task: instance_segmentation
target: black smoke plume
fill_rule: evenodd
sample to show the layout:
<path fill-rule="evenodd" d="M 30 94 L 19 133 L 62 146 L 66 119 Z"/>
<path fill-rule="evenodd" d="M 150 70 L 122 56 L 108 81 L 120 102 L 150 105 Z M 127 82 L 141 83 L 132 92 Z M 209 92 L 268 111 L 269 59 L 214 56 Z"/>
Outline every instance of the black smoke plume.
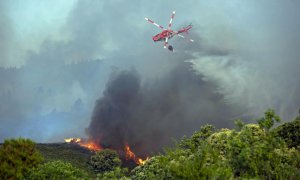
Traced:
<path fill-rule="evenodd" d="M 138 72 L 134 70 L 126 70 L 119 72 L 114 72 L 107 84 L 102 98 L 97 100 L 89 127 L 87 128 L 87 132 L 92 139 L 99 139 L 102 146 L 120 150 L 128 143 L 133 151 L 142 156 L 160 151 L 163 146 L 171 145 L 172 139 L 177 138 L 190 134 L 204 124 L 208 123 L 213 124 L 219 127 L 228 127 L 233 123 L 227 120 L 235 114 L 229 106 L 224 103 L 222 94 L 216 93 L 216 86 L 203 80 L 201 76 L 197 75 L 192 71 L 189 63 L 182 62 L 161 79 L 149 80 L 142 82 Z"/>

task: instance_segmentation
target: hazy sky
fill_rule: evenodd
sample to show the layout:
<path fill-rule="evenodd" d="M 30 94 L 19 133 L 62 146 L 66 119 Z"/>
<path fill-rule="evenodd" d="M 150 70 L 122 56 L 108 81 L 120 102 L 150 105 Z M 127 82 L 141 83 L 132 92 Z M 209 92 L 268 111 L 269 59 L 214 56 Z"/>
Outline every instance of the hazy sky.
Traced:
<path fill-rule="evenodd" d="M 170 73 L 184 62 L 190 63 L 191 69 L 204 82 L 214 85 L 211 93 L 219 93 L 227 105 L 234 110 L 239 109 L 238 113 L 229 116 L 228 121 L 238 117 L 259 117 L 268 108 L 274 108 L 286 121 L 296 116 L 300 105 L 300 59 L 300 21 L 299 0 L 278 1 L 268 0 L 263 1 L 255 0 L 250 1 L 232 0 L 224 1 L 216 0 L 158 1 L 134 0 L 130 1 L 120 0 L 90 0 L 86 1 L 34 0 L 25 1 L 19 0 L 10 1 L 0 0 L 0 141 L 6 138 L 24 136 L 40 142 L 61 141 L 64 137 L 85 135 L 85 130 L 89 125 L 96 100 L 101 97 L 112 72 L 133 68 L 138 72 L 141 84 L 156 81 L 165 82 Z M 189 36 L 194 39 L 196 43 L 190 43 L 182 39 L 175 37 L 169 41 L 174 46 L 175 52 L 171 53 L 162 48 L 162 44 L 153 42 L 151 37 L 159 32 L 159 29 L 145 21 L 143 17 L 149 17 L 161 25 L 167 26 L 172 10 L 176 10 L 173 28 L 178 29 L 191 23 L 194 25 Z M 195 95 L 194 99 L 201 100 L 201 89 L 199 89 L 199 97 Z"/>

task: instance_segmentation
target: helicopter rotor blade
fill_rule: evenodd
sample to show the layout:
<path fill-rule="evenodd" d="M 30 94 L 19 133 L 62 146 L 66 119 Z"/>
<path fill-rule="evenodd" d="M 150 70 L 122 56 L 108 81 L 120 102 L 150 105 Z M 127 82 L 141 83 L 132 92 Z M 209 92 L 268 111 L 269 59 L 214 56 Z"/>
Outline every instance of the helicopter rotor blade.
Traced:
<path fill-rule="evenodd" d="M 168 29 L 171 29 L 172 22 L 175 15 L 175 11 L 173 11 L 171 17 L 168 27 Z"/>
<path fill-rule="evenodd" d="M 184 38 L 186 39 L 186 37 L 180 34 L 177 34 L 179 37 Z M 188 39 L 190 42 L 194 42 L 194 40 L 192 39 Z"/>
<path fill-rule="evenodd" d="M 152 20 L 148 18 L 145 17 L 145 21 L 146 20 L 150 23 L 158 27 L 159 28 L 164 29 L 164 27 L 156 23 Z"/>

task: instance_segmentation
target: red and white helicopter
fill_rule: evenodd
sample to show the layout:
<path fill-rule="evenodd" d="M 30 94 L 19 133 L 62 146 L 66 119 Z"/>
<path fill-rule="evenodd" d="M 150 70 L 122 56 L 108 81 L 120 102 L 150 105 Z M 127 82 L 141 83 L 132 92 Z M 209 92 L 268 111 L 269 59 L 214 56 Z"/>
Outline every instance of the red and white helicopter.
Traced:
<path fill-rule="evenodd" d="M 173 11 L 169 24 L 167 29 L 166 29 L 162 26 L 156 23 L 152 20 L 148 18 L 145 18 L 147 21 L 154 25 L 163 30 L 162 32 L 156 35 L 152 38 L 154 42 L 163 41 L 164 41 L 164 48 L 165 48 L 169 47 L 167 48 L 171 51 L 173 51 L 173 47 L 170 45 L 168 45 L 168 40 L 172 38 L 173 36 L 177 35 L 180 37 L 184 38 L 186 37 L 180 34 L 183 33 L 188 33 L 188 32 L 192 27 L 192 25 L 191 24 L 181 29 L 182 30 L 175 31 L 171 29 L 173 19 L 175 15 L 175 11 Z M 190 39 L 189 40 L 189 41 L 194 42 L 194 40 Z"/>

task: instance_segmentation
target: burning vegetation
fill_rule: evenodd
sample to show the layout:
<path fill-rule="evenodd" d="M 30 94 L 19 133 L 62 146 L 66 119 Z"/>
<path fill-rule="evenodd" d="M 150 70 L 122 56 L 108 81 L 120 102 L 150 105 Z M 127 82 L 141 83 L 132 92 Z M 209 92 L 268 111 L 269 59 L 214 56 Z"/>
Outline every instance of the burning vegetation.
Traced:
<path fill-rule="evenodd" d="M 299 173 L 300 155 L 299 151 L 300 143 L 299 133 L 300 121 L 300 115 L 294 121 L 285 123 L 275 128 L 271 127 L 281 119 L 273 110 L 268 110 L 263 117 L 257 120 L 258 124 L 248 124 L 241 121 L 235 123 L 239 126 L 234 129 L 226 129 L 228 128 L 217 129 L 211 125 L 207 125 L 203 126 L 190 137 L 185 137 L 173 147 L 169 149 L 162 154 L 154 155 L 144 164 L 131 149 L 134 145 L 126 143 L 121 150 L 117 149 L 100 148 L 92 151 L 88 150 L 89 146 L 80 147 L 79 144 L 86 144 L 91 141 L 75 138 L 66 139 L 66 143 L 37 144 L 37 149 L 32 141 L 20 138 L 7 140 L 2 144 L 0 144 L 0 161 L 2 166 L 0 169 L 0 179 L 97 179 L 214 179 L 299 179 Z M 42 161 L 41 154 L 45 159 L 46 163 Z M 103 145 L 94 140 L 94 144 Z M 138 163 L 144 165 L 136 166 Z M 137 154 L 139 152 L 134 149 Z"/>
<path fill-rule="evenodd" d="M 100 151 L 102 148 L 103 150 L 103 148 L 92 140 L 88 139 L 90 140 L 83 140 L 80 138 L 67 138 L 69 139 L 64 139 L 65 142 L 70 143 L 74 143 L 86 148 L 93 151 Z"/>
<path fill-rule="evenodd" d="M 185 134 L 189 134 L 196 127 L 200 127 L 204 122 L 198 119 L 218 119 L 219 126 L 227 120 L 222 118 L 233 115 L 229 107 L 223 103 L 223 96 L 211 91 L 216 88 L 212 83 L 204 81 L 191 71 L 189 63 L 179 63 L 173 70 L 166 74 L 166 76 L 154 82 L 150 81 L 144 82 L 138 72 L 133 69 L 129 70 L 119 71 L 112 73 L 103 92 L 103 96 L 96 101 L 92 114 L 90 123 L 85 132 L 89 139 L 85 139 L 76 138 L 66 139 L 66 142 L 74 143 L 87 148 L 93 151 L 100 151 L 104 149 L 111 149 L 116 151 L 124 163 L 133 164 L 144 164 L 148 155 L 152 155 L 162 151 L 163 147 L 173 144 L 171 138 L 179 138 Z M 211 103 L 211 107 L 206 105 Z M 221 113 L 213 113 L 217 111 Z M 201 89 L 201 94 L 198 93 Z"/>
<path fill-rule="evenodd" d="M 86 148 L 92 151 L 100 151 L 104 149 L 98 144 L 101 144 L 94 141 L 91 139 L 86 140 L 79 138 L 68 138 L 63 140 L 68 143 L 70 143 L 78 144 L 78 145 Z M 127 143 L 121 153 L 120 150 L 118 150 L 119 154 L 125 154 L 125 160 L 128 161 L 132 161 L 136 163 L 138 165 L 144 164 L 149 158 L 149 157 L 143 160 L 143 159 L 136 156 L 135 153 L 132 152 L 129 145 Z"/>
<path fill-rule="evenodd" d="M 144 160 L 141 158 L 136 157 L 136 156 L 131 150 L 129 146 L 130 145 L 125 145 L 124 151 L 125 153 L 126 160 L 134 160 L 135 163 L 139 165 L 142 164 L 143 164 L 150 158 L 148 157 Z"/>

